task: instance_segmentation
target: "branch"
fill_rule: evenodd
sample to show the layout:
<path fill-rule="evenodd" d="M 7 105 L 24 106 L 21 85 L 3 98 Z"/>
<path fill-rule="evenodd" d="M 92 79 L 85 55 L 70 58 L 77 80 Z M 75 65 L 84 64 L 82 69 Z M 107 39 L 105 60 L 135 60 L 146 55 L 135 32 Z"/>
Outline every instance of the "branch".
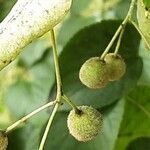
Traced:
<path fill-rule="evenodd" d="M 7 134 L 18 126 L 22 123 L 24 122 L 36 114 L 45 109 L 55 104 L 56 104 L 56 100 L 51 102 L 50 102 L 40 107 L 27 115 L 20 119 L 16 122 L 10 126 L 5 130 L 6 135 Z"/>
<path fill-rule="evenodd" d="M 44 148 L 45 143 L 49 132 L 51 126 L 54 118 L 56 114 L 59 107 L 59 103 L 56 103 L 56 104 L 49 118 L 46 128 L 44 132 L 44 134 L 41 141 L 40 145 L 39 150 L 43 150 Z"/>
<path fill-rule="evenodd" d="M 133 25 L 139 33 L 143 39 L 145 43 L 149 50 L 150 50 L 150 46 L 148 41 L 145 36 L 142 32 L 138 26 L 134 21 L 130 20 L 130 23 L 134 24 Z"/>
<path fill-rule="evenodd" d="M 54 107 L 48 121 L 46 128 L 41 141 L 39 148 L 39 150 L 43 150 L 44 148 L 45 143 L 48 135 L 48 133 L 50 129 L 54 118 L 61 102 L 62 94 L 63 96 L 62 85 L 60 71 L 59 65 L 58 50 L 57 52 L 56 42 L 54 29 L 53 28 L 50 32 L 52 44 L 53 50 L 53 55 L 55 67 L 56 79 L 57 87 L 57 91 L 56 100 L 57 102 Z"/>
<path fill-rule="evenodd" d="M 122 30 L 124 30 L 124 27 L 128 22 L 131 18 L 132 13 L 136 2 L 136 0 L 131 0 L 130 6 L 127 14 L 125 18 L 121 24 L 118 28 L 111 40 L 109 44 L 107 46 L 104 52 L 102 53 L 101 58 L 101 59 L 105 59 L 104 58 L 109 51 L 112 46 L 114 43 L 116 39 Z"/>
<path fill-rule="evenodd" d="M 53 28 L 57 24 L 62 20 L 69 10 L 71 6 L 72 0 L 22 0 L 18 0 L 10 12 L 7 16 L 0 24 L 0 70 L 1 70 L 16 58 L 19 54 L 23 48 L 35 39 L 41 36 Z"/>

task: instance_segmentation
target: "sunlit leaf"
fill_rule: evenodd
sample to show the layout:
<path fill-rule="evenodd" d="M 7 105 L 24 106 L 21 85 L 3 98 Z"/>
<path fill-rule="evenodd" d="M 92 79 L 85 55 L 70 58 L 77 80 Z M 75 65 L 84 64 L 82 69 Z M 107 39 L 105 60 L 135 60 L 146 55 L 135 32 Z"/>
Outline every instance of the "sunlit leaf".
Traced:
<path fill-rule="evenodd" d="M 125 150 L 125 148 L 129 143 L 131 141 L 136 138 L 143 136 L 149 136 L 150 134 L 150 129 L 149 131 L 150 123 L 150 104 L 149 106 L 150 95 L 149 90 L 150 92 L 150 87 L 144 86 L 138 86 L 132 91 L 130 93 L 127 97 L 126 100 L 125 111 L 124 116 L 121 127 L 119 135 L 119 138 L 116 145 L 116 150 Z"/>

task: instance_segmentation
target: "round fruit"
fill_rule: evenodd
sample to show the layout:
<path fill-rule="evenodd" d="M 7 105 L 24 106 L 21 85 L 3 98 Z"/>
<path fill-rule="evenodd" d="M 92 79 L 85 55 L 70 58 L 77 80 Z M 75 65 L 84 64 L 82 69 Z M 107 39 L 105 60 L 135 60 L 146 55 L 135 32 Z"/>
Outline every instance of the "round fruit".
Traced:
<path fill-rule="evenodd" d="M 97 136 L 101 129 L 102 125 L 102 117 L 100 113 L 100 112 L 93 108 L 89 106 L 79 106 L 78 109 L 81 110 L 81 113 L 79 114 L 76 113 L 75 110 L 70 111 L 70 113 L 68 117 L 67 123 L 69 130 L 70 134 L 75 137 L 78 141 L 82 141 L 85 142 L 91 140 Z"/>
<path fill-rule="evenodd" d="M 100 88 L 105 86 L 108 82 L 107 70 L 106 63 L 98 57 L 93 57 L 89 59 L 82 65 L 82 66 L 79 73 L 79 77 L 82 83 L 88 87 L 91 88 L 96 88 L 94 89 Z"/>
<path fill-rule="evenodd" d="M 126 65 L 124 61 L 120 55 L 115 55 L 114 53 L 110 53 L 106 55 L 104 59 L 107 65 L 109 72 L 109 81 L 113 81 L 118 80 L 124 75 L 126 69 Z"/>
<path fill-rule="evenodd" d="M 139 27 L 146 39 L 149 45 L 150 45 L 150 29 L 149 31 L 150 23 L 150 10 L 146 8 L 146 7 L 143 2 L 143 0 L 138 0 L 137 11 L 137 15 Z M 148 48 L 148 46 L 145 47 Z"/>
<path fill-rule="evenodd" d="M 3 131 L 0 131 L 0 150 L 6 150 L 8 143 L 8 139 L 6 135 L 5 135 Z"/>

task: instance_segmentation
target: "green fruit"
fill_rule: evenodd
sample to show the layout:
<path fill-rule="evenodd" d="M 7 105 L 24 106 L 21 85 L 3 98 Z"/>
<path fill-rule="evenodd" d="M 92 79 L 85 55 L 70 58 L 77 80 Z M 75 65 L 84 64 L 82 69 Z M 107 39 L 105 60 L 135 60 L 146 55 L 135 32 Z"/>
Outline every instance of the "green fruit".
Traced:
<path fill-rule="evenodd" d="M 126 65 L 124 61 L 120 55 L 115 55 L 114 53 L 110 53 L 106 55 L 104 59 L 107 65 L 109 72 L 109 81 L 113 81 L 118 80 L 124 75 L 126 69 Z"/>
<path fill-rule="evenodd" d="M 108 82 L 107 70 L 106 63 L 98 57 L 93 57 L 89 59 L 82 65 L 82 66 L 79 73 L 79 77 L 82 83 L 88 87 L 90 88 L 94 88 L 95 89 L 104 87 Z"/>
<path fill-rule="evenodd" d="M 67 123 L 69 130 L 70 134 L 75 137 L 78 141 L 82 141 L 85 142 L 91 140 L 96 137 L 99 133 L 101 129 L 102 125 L 102 117 L 100 113 L 100 112 L 93 108 L 89 106 L 79 106 L 78 109 L 81 110 L 81 113 L 79 114 L 76 113 L 75 110 L 70 111 L 70 113 L 68 117 Z"/>
<path fill-rule="evenodd" d="M 142 0 L 138 0 L 137 9 L 137 16 L 139 27 L 146 39 L 149 45 L 150 45 L 150 11 L 147 9 Z M 145 47 L 148 48 L 148 46 Z"/>
<path fill-rule="evenodd" d="M 0 150 L 6 150 L 8 143 L 8 139 L 6 135 L 5 135 L 3 131 L 0 131 Z"/>

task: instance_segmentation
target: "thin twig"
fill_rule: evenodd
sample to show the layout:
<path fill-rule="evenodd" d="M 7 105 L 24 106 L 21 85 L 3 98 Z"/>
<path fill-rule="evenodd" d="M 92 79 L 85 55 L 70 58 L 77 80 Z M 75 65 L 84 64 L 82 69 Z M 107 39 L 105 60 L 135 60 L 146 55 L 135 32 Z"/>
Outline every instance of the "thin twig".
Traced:
<path fill-rule="evenodd" d="M 62 93 L 63 95 L 62 90 L 62 85 L 59 66 L 59 61 L 57 51 L 56 43 L 55 39 L 55 35 L 54 30 L 51 30 L 50 34 L 51 36 L 53 50 L 53 54 L 55 66 L 56 75 L 57 91 L 56 99 L 58 103 L 56 103 L 56 104 L 49 118 L 49 119 L 48 123 L 44 132 L 44 134 L 41 141 L 39 148 L 39 150 L 43 150 L 44 148 L 45 143 L 48 135 L 48 133 L 50 129 L 55 115 L 59 107 L 61 101 Z"/>
<path fill-rule="evenodd" d="M 129 10 L 125 18 L 121 24 L 118 28 L 116 32 L 112 38 L 110 42 L 101 56 L 101 59 L 105 59 L 104 58 L 109 51 L 112 46 L 114 43 L 119 34 L 124 27 L 130 19 L 131 17 L 132 12 L 135 4 L 136 0 L 132 0 L 130 6 Z"/>
<path fill-rule="evenodd" d="M 52 112 L 52 114 L 51 114 L 47 125 L 43 136 L 40 144 L 39 150 L 43 150 L 45 144 L 48 134 L 49 131 L 52 124 L 54 118 L 59 106 L 59 102 L 58 104 L 57 102 Z"/>
<path fill-rule="evenodd" d="M 110 42 L 101 56 L 101 59 L 105 59 L 104 58 L 109 51 L 115 41 L 119 34 L 122 29 L 122 26 L 120 25 L 113 37 Z"/>
<path fill-rule="evenodd" d="M 119 36 L 119 37 L 115 50 L 114 54 L 117 55 L 121 44 L 122 39 L 125 29 L 125 27 L 123 27 L 123 28 Z"/>
<path fill-rule="evenodd" d="M 54 60 L 55 66 L 56 77 L 57 89 L 57 94 L 60 95 L 62 94 L 59 92 L 62 92 L 62 88 L 61 90 L 62 86 L 61 78 L 60 74 L 59 61 L 57 51 L 56 43 L 54 30 L 51 30 L 50 33 L 52 41 L 53 53 Z"/>
<path fill-rule="evenodd" d="M 150 46 L 146 38 L 136 23 L 132 20 L 130 20 L 130 21 L 139 33 L 143 39 L 149 49 L 150 49 Z"/>
<path fill-rule="evenodd" d="M 81 112 L 75 104 L 64 94 L 62 97 L 75 111 L 77 114 L 81 114 L 79 113 Z"/>
<path fill-rule="evenodd" d="M 53 101 L 51 102 L 50 102 L 46 104 L 35 110 L 27 115 L 20 119 L 16 122 L 10 126 L 5 130 L 6 135 L 7 134 L 18 126 L 22 123 L 24 122 L 31 117 L 43 110 L 55 104 L 56 102 L 57 101 Z"/>

